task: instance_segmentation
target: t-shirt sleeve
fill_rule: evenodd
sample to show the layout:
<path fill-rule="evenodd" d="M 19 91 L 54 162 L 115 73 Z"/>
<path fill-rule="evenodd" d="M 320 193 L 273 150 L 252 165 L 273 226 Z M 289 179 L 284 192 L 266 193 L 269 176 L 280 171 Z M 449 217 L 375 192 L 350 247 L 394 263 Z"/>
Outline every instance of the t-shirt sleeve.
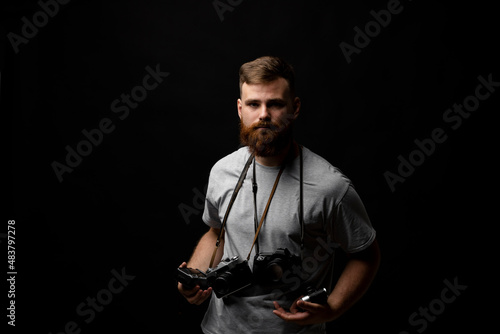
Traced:
<path fill-rule="evenodd" d="M 340 244 L 340 246 L 345 252 L 350 253 L 358 252 L 368 247 L 375 239 L 376 233 L 372 226 L 365 208 L 359 196 L 350 184 L 344 196 L 335 209 L 334 214 L 333 227 L 334 241 Z"/>
<path fill-rule="evenodd" d="M 209 182 L 206 196 L 205 201 L 205 205 L 203 214 L 202 218 L 205 224 L 213 228 L 221 228 L 221 222 L 219 214 L 219 207 L 218 202 L 215 195 L 217 186 L 215 178 L 213 176 L 213 171 L 212 171 L 209 178 Z"/>

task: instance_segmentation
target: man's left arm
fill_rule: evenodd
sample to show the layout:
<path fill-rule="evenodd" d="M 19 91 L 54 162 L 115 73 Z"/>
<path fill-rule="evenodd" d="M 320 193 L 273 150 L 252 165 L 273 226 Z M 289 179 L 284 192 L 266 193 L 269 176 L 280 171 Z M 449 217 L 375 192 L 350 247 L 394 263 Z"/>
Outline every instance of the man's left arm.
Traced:
<path fill-rule="evenodd" d="M 378 269 L 380 262 L 380 252 L 377 240 L 374 240 L 370 246 L 364 250 L 350 255 L 345 267 L 329 297 L 326 305 L 317 304 L 303 301 L 299 299 L 291 306 L 290 311 L 286 311 L 276 302 L 274 302 L 275 309 L 273 312 L 281 319 L 303 325 L 327 322 L 338 318 L 355 304 L 366 292 L 374 278 Z"/>

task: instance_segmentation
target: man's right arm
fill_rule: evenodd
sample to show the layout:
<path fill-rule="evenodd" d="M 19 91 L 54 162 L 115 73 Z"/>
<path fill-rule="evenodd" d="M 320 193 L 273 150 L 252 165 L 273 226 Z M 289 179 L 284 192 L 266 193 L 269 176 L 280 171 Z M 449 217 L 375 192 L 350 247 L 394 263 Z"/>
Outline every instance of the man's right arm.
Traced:
<path fill-rule="evenodd" d="M 180 267 L 186 267 L 195 268 L 204 271 L 206 271 L 209 267 L 211 259 L 220 230 L 221 229 L 210 228 L 210 230 L 203 235 L 199 241 L 188 263 L 183 262 Z M 212 289 L 211 287 L 206 290 L 201 290 L 199 285 L 192 289 L 185 289 L 181 283 L 178 283 L 178 289 L 182 295 L 186 298 L 189 303 L 198 305 L 204 302 L 211 295 Z M 223 250 L 224 242 L 221 238 L 221 243 L 218 249 L 212 266 L 214 267 L 221 261 L 223 254 Z"/>

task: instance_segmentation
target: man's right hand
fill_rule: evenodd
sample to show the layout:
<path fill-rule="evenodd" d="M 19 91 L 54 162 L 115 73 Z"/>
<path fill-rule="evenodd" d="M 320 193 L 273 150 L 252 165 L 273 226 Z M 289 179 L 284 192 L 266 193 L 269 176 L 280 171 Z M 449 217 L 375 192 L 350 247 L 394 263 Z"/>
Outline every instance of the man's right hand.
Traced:
<path fill-rule="evenodd" d="M 180 293 L 184 296 L 189 303 L 199 305 L 203 303 L 204 301 L 210 297 L 212 292 L 212 288 L 210 287 L 206 290 L 202 290 L 199 285 L 197 285 L 193 288 L 191 289 L 187 289 L 183 287 L 182 283 L 178 283 L 178 289 Z M 187 267 L 187 264 L 188 263 L 184 262 L 178 267 L 183 268 Z"/>

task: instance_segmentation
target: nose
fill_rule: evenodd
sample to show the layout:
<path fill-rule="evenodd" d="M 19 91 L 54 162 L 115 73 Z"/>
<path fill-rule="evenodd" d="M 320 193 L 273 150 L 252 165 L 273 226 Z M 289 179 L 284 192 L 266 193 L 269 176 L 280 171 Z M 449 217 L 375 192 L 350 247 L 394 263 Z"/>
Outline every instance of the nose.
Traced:
<path fill-rule="evenodd" d="M 270 114 L 268 109 L 266 105 L 264 103 L 261 107 L 261 109 L 259 111 L 259 120 L 262 121 L 266 121 L 270 120 Z"/>

